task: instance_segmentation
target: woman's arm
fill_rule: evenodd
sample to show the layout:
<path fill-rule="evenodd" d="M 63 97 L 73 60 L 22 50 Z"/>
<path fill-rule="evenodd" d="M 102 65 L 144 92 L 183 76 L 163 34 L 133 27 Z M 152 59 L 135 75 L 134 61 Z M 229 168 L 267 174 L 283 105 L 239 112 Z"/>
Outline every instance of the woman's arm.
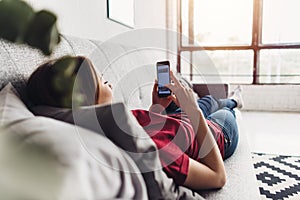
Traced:
<path fill-rule="evenodd" d="M 198 190 L 199 189 L 220 188 L 225 184 L 226 180 L 226 175 L 223 161 L 217 145 L 213 136 L 209 128 L 203 115 L 196 102 L 193 92 L 191 88 L 185 88 L 176 78 L 171 71 L 171 77 L 175 84 L 170 84 L 166 86 L 176 95 L 174 101 L 177 101 L 180 105 L 181 109 L 187 114 L 190 120 L 196 135 L 198 141 L 200 146 L 201 163 L 198 162 L 190 158 L 189 167 L 189 171 L 184 185 L 190 188 Z"/>
<path fill-rule="evenodd" d="M 223 161 L 220 152 L 213 136 L 211 132 L 201 111 L 199 109 L 198 113 L 198 118 L 197 114 L 193 114 L 195 117 L 199 119 L 199 125 L 197 129 L 196 136 L 198 141 L 200 145 L 200 149 L 201 163 L 198 162 L 190 158 L 189 161 L 189 171 L 186 179 L 184 185 L 190 188 L 198 190 L 199 189 L 205 189 L 220 188 L 224 186 L 226 181 L 226 175 Z M 197 120 L 193 120 L 194 122 Z"/>

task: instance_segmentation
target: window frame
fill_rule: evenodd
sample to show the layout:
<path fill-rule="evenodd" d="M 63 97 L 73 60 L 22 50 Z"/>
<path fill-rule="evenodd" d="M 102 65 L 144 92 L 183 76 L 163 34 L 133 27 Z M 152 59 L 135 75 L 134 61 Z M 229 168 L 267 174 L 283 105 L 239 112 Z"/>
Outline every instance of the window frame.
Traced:
<path fill-rule="evenodd" d="M 182 4 L 182 0 L 177 0 L 177 29 L 178 33 L 177 44 L 177 64 L 177 70 L 180 74 L 181 70 L 181 52 L 190 52 L 190 58 L 192 61 L 192 52 L 196 51 L 205 50 L 253 50 L 253 65 L 252 84 L 271 85 L 296 85 L 300 84 L 300 83 L 260 83 L 259 80 L 259 58 L 261 50 L 270 49 L 300 49 L 300 40 L 299 43 L 269 44 L 262 44 L 262 22 L 263 4 L 263 0 L 253 0 L 253 12 L 252 35 L 252 41 L 250 45 L 243 45 L 221 46 L 183 46 L 182 41 L 182 14 L 181 10 Z M 189 6 L 188 17 L 189 15 L 188 34 L 189 32 L 188 38 L 194 38 L 193 23 L 193 10 L 194 0 L 189 0 Z M 193 76 L 192 67 L 192 62 L 190 62 L 190 79 L 192 80 Z"/>

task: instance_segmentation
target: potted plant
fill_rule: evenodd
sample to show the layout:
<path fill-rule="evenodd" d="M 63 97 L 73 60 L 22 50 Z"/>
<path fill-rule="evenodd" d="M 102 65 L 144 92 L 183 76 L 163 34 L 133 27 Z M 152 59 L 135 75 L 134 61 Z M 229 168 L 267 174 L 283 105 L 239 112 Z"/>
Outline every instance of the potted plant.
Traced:
<path fill-rule="evenodd" d="M 0 38 L 19 44 L 25 44 L 38 49 L 45 55 L 49 56 L 60 42 L 60 34 L 57 27 L 57 19 L 56 15 L 49 11 L 45 10 L 36 11 L 27 3 L 21 0 L 2 0 L 0 3 Z M 73 95 L 73 92 L 76 92 L 76 86 L 74 86 L 75 77 L 72 72 L 76 65 L 76 60 L 69 56 L 59 58 L 55 65 L 55 69 L 57 69 L 57 73 L 54 84 L 59 91 L 63 91 L 67 94 L 65 98 L 73 98 L 73 102 L 75 105 L 79 105 L 81 101 L 80 95 Z M 61 65 L 68 66 L 66 70 L 61 70 Z M 66 100 L 65 102 L 71 102 Z"/>

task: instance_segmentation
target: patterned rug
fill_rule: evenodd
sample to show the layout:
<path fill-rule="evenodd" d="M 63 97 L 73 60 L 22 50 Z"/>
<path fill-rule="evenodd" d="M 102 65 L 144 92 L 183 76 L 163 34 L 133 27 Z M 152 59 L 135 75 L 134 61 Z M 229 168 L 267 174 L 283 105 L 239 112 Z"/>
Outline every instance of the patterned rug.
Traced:
<path fill-rule="evenodd" d="M 254 162 L 254 166 L 257 179 L 261 196 L 261 199 L 270 199 L 279 200 L 294 199 L 300 200 L 300 157 L 292 156 L 273 155 L 269 154 L 256 153 L 252 153 L 252 157 Z"/>

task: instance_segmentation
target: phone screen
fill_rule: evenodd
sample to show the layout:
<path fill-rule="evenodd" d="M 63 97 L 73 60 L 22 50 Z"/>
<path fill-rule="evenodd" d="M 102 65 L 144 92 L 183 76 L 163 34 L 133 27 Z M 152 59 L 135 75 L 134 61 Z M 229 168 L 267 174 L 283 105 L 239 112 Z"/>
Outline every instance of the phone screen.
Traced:
<path fill-rule="evenodd" d="M 171 91 L 167 88 L 163 86 L 170 83 L 170 66 L 168 61 L 164 61 L 162 62 L 158 62 L 157 65 L 157 70 L 158 88 L 158 95 L 161 96 L 167 96 L 171 94 Z"/>

